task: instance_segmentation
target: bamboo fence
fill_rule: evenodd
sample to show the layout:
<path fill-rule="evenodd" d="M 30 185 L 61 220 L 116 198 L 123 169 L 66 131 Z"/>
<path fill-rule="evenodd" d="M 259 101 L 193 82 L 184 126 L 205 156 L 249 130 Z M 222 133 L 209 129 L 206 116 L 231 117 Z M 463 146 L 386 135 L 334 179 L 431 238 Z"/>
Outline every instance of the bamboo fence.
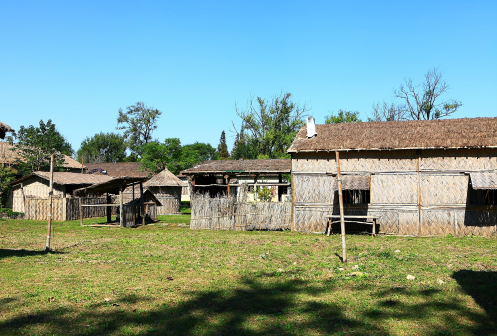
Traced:
<path fill-rule="evenodd" d="M 290 229 L 291 221 L 291 208 L 292 204 L 289 202 L 282 203 L 278 202 L 264 202 L 250 203 L 241 201 L 237 203 L 237 198 L 233 196 L 220 196 L 211 198 L 206 194 L 196 194 L 191 201 L 191 220 L 190 229 L 230 230 L 242 231 L 251 230 L 283 230 Z"/>

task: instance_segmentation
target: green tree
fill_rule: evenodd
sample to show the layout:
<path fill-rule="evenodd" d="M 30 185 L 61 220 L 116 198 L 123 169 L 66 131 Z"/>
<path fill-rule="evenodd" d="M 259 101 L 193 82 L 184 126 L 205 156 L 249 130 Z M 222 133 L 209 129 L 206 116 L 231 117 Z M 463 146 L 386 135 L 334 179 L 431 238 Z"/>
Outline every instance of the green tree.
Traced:
<path fill-rule="evenodd" d="M 183 150 L 187 150 L 191 149 L 195 151 L 196 151 L 196 161 L 192 166 L 198 163 L 209 160 L 215 160 L 219 159 L 219 153 L 217 153 L 216 149 L 210 145 L 211 144 L 205 143 L 195 142 L 194 144 L 190 144 L 186 145 L 183 146 Z M 188 167 L 184 169 L 191 168 L 189 167 Z"/>
<path fill-rule="evenodd" d="M 56 128 L 51 119 L 45 124 L 41 119 L 38 127 L 31 125 L 28 127 L 21 126 L 19 130 L 13 137 L 9 137 L 10 144 L 15 145 L 19 158 L 16 163 L 18 171 L 24 175 L 28 174 L 34 171 L 49 171 L 50 167 L 50 156 L 54 154 L 54 167 L 58 170 L 63 170 L 64 154 L 70 156 L 74 153 L 71 146 Z"/>
<path fill-rule="evenodd" d="M 126 147 L 124 136 L 114 133 L 102 133 L 95 134 L 92 138 L 88 137 L 82 141 L 80 149 L 77 152 L 77 160 L 81 162 L 81 157 L 84 156 L 84 161 L 90 163 L 94 162 L 98 163 L 105 162 L 123 162 L 126 158 L 126 153 L 127 145 Z"/>
<path fill-rule="evenodd" d="M 4 205 L 5 203 L 6 198 L 10 189 L 8 185 L 10 182 L 14 181 L 15 177 L 15 172 L 13 168 L 9 167 L 5 167 L 2 165 L 0 165 L 0 205 Z"/>
<path fill-rule="evenodd" d="M 304 125 L 303 116 L 308 110 L 305 104 L 300 106 L 292 101 L 290 93 L 282 93 L 278 96 L 274 96 L 270 101 L 259 97 L 249 100 L 245 109 L 239 109 L 235 107 L 236 113 L 242 120 L 242 126 L 246 132 L 249 132 L 249 137 L 245 138 L 245 143 L 250 146 L 255 146 L 254 151 L 263 156 L 270 158 L 285 158 L 290 156 L 286 152 L 288 148 L 291 144 L 298 130 Z"/>
<path fill-rule="evenodd" d="M 361 119 L 359 119 L 359 112 L 357 111 L 354 112 L 350 111 L 345 111 L 341 109 L 340 108 L 337 115 L 331 114 L 333 115 L 325 116 L 325 124 L 331 124 L 346 123 L 357 122 L 361 122 Z"/>
<path fill-rule="evenodd" d="M 155 141 L 147 143 L 141 146 L 140 153 L 141 151 L 141 157 L 140 161 L 143 167 L 147 168 L 154 173 L 157 173 L 163 170 L 167 167 L 173 174 L 178 174 L 182 166 L 181 162 L 182 160 L 182 148 L 180 139 L 176 138 L 168 138 L 162 143 Z"/>
<path fill-rule="evenodd" d="M 257 145 L 250 136 L 245 133 L 243 123 L 241 129 L 236 135 L 235 141 L 232 149 L 231 158 L 236 160 L 243 159 L 256 159 L 258 155 L 257 150 Z"/>
<path fill-rule="evenodd" d="M 226 135 L 224 129 L 221 134 L 220 141 L 219 145 L 218 146 L 217 151 L 219 154 L 220 159 L 229 159 L 229 155 L 230 156 L 226 142 Z"/>
<path fill-rule="evenodd" d="M 162 112 L 157 109 L 147 107 L 143 102 L 138 102 L 134 105 L 127 107 L 125 112 L 120 108 L 118 112 L 119 114 L 117 121 L 117 130 L 124 130 L 124 136 L 127 141 L 127 145 L 133 153 L 138 154 L 142 145 L 146 144 L 152 140 L 152 133 L 157 127 L 156 123 Z"/>
<path fill-rule="evenodd" d="M 447 93 L 449 89 L 448 84 L 442 79 L 443 74 L 434 69 L 430 69 L 425 75 L 425 81 L 418 85 L 414 85 L 411 79 L 405 80 L 405 85 L 400 85 L 399 89 L 394 90 L 394 96 L 403 100 L 404 104 L 399 106 L 399 110 L 413 120 L 423 120 L 438 119 L 455 113 L 462 104 L 461 102 L 455 100 L 439 101 L 440 96 Z"/>

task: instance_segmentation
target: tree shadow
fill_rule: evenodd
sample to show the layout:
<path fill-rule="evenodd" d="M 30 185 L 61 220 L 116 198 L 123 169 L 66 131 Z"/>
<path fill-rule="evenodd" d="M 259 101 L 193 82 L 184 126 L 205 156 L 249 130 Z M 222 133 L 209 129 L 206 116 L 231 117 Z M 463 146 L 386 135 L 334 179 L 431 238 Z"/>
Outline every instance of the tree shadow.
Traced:
<path fill-rule="evenodd" d="M 24 257 L 41 255 L 52 254 L 62 254 L 65 252 L 55 251 L 48 251 L 42 250 L 44 251 L 36 250 L 32 250 L 18 249 L 20 250 L 12 249 L 0 249 L 0 259 L 11 257 Z"/>
<path fill-rule="evenodd" d="M 467 294 L 471 296 L 482 309 L 484 309 L 489 317 L 493 322 L 493 326 L 497 329 L 497 272 L 481 271 L 462 270 L 455 272 L 452 276 Z"/>
<path fill-rule="evenodd" d="M 488 316 L 466 306 L 464 302 L 439 296 L 444 292 L 438 289 L 427 289 L 417 290 L 401 287 L 372 291 L 369 284 L 355 286 L 356 295 L 363 291 L 373 294 L 374 304 L 347 311 L 347 304 L 338 300 L 328 301 L 337 292 L 343 290 L 343 283 L 339 281 L 330 281 L 324 286 L 315 282 L 288 279 L 270 283 L 266 279 L 275 275 L 268 273 L 253 277 L 243 277 L 233 290 L 220 289 L 192 291 L 185 293 L 188 299 L 176 303 L 169 300 L 161 306 L 153 306 L 150 298 L 134 295 L 125 295 L 114 301 L 96 303 L 79 309 L 60 306 L 19 316 L 0 322 L 0 330 L 7 334 L 49 326 L 47 333 L 81 335 L 137 334 L 142 335 L 277 335 L 333 334 L 382 335 L 395 334 L 398 330 L 390 331 L 392 321 L 398 321 L 407 325 L 420 324 L 420 330 L 411 330 L 413 334 L 453 334 L 452 328 L 458 327 L 458 334 L 488 335 L 497 332 L 494 310 L 487 310 Z M 463 274 L 463 287 L 475 277 Z M 134 310 L 135 304 L 147 305 L 151 308 Z M 323 294 L 331 295 L 325 300 L 319 299 Z M 490 278 L 481 281 L 495 280 L 495 274 Z M 467 320 L 461 326 L 461 316 Z M 486 299 L 482 293 L 481 300 Z M 165 291 L 164 296 L 170 295 Z"/>

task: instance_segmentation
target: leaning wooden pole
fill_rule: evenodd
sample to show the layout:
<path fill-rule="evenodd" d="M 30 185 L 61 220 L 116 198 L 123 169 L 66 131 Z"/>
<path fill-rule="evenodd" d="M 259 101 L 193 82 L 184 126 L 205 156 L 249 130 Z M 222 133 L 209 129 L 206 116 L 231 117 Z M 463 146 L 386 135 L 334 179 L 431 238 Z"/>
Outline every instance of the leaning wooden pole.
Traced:
<path fill-rule="evenodd" d="M 342 248 L 342 260 L 345 264 L 347 261 L 346 244 L 345 233 L 344 210 L 343 206 L 342 183 L 340 166 L 339 157 L 339 153 L 340 152 L 336 151 L 337 176 L 338 188 L 339 197 L 340 217 L 341 226 Z"/>
<path fill-rule="evenodd" d="M 52 153 L 51 157 L 50 170 L 49 195 L 49 201 L 48 199 L 49 207 L 48 216 L 47 235 L 46 246 L 45 250 L 48 251 L 50 250 L 51 236 L 51 222 L 52 216 L 53 190 L 53 175 L 54 157 Z"/>

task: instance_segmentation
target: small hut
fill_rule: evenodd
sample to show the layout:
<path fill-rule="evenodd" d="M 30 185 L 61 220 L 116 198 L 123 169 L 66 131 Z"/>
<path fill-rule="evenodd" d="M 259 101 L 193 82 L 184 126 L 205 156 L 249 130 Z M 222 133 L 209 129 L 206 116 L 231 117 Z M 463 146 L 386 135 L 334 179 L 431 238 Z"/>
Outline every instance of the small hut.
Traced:
<path fill-rule="evenodd" d="M 144 188 L 145 188 L 155 195 L 155 197 L 163 204 L 157 210 L 159 215 L 174 214 L 180 213 L 180 209 L 182 190 L 186 185 L 166 168 L 162 171 L 151 178 L 151 179 L 144 183 Z"/>

